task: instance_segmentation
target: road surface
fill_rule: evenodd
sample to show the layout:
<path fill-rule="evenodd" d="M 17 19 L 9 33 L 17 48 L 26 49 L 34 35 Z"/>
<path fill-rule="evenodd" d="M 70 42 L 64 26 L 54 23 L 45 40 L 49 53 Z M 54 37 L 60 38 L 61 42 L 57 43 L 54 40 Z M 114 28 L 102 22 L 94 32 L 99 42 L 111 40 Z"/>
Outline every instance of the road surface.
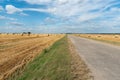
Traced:
<path fill-rule="evenodd" d="M 68 36 L 74 45 L 77 51 L 82 58 L 86 63 L 91 70 L 93 74 L 94 78 L 94 80 L 120 80 L 120 47 L 111 45 L 109 44 L 96 41 L 88 39 L 78 37 L 74 36 Z"/>

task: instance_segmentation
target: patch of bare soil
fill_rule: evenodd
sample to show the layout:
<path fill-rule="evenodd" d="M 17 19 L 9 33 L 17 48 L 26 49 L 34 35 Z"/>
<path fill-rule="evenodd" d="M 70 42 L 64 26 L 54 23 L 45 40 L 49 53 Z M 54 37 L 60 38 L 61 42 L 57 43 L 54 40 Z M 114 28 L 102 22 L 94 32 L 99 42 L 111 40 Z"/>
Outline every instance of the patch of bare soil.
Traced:
<path fill-rule="evenodd" d="M 71 52 L 72 59 L 71 62 L 71 68 L 72 80 L 94 80 L 94 76 L 93 78 L 92 74 L 90 70 L 82 59 L 79 55 L 75 50 L 75 48 L 71 41 L 69 39 L 69 48 Z"/>

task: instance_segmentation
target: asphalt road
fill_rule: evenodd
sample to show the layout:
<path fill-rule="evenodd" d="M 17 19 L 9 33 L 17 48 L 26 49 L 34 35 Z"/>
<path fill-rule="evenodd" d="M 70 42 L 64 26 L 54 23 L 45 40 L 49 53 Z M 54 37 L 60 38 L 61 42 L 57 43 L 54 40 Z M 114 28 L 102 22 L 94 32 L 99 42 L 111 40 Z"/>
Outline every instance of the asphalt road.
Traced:
<path fill-rule="evenodd" d="M 94 80 L 120 80 L 120 47 L 111 45 L 112 44 L 109 44 L 101 42 L 88 39 L 78 37 L 74 36 L 68 36 L 74 45 L 77 51 L 82 58 L 86 63 L 91 70 L 93 74 L 94 78 Z"/>

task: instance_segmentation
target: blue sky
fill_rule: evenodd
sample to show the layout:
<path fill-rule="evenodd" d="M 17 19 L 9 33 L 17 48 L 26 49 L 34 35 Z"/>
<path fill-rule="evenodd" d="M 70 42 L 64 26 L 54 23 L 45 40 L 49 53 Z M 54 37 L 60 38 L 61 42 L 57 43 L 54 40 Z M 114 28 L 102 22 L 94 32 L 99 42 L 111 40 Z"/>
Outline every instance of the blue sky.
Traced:
<path fill-rule="evenodd" d="M 17 32 L 30 31 L 34 33 L 72 33 L 70 32 L 77 33 L 120 33 L 120 0 L 0 0 L 0 32 Z"/>

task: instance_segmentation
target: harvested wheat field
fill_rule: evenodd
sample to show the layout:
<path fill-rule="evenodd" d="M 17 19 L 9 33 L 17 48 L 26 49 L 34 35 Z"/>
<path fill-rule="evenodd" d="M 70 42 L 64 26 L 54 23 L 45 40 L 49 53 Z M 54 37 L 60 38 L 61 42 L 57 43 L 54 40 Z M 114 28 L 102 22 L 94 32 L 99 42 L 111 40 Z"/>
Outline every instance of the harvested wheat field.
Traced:
<path fill-rule="evenodd" d="M 48 47 L 58 40 L 64 36 L 65 35 L 57 34 L 58 35 L 52 34 L 33 34 L 29 35 L 25 34 L 26 35 L 18 34 L 0 34 L 0 80 L 4 80 L 8 79 L 11 75 L 13 73 L 17 71 L 19 72 L 20 69 L 20 72 L 29 61 L 33 60 L 33 58 L 37 55 L 44 49 Z"/>
<path fill-rule="evenodd" d="M 75 34 L 78 36 L 82 37 L 96 40 L 105 42 L 117 45 L 120 45 L 120 34 Z"/>

